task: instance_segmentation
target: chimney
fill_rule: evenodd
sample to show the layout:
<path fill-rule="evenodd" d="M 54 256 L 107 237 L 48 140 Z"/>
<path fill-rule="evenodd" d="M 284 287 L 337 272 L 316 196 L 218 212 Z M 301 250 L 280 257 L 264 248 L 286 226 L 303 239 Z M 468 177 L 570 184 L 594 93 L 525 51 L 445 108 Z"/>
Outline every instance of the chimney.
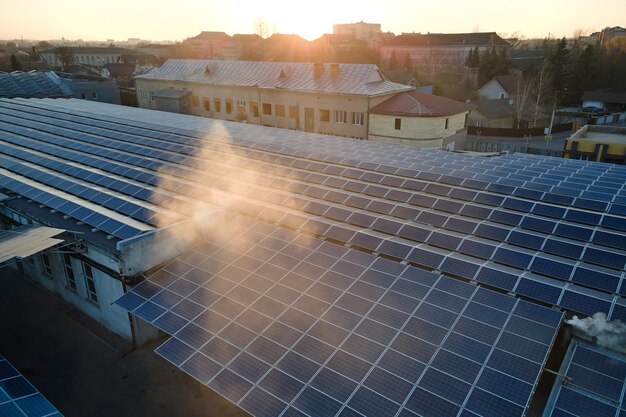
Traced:
<path fill-rule="evenodd" d="M 324 64 L 320 62 L 316 62 L 318 63 L 314 63 L 314 76 L 317 77 L 321 76 L 321 75 L 324 71 Z"/>
<path fill-rule="evenodd" d="M 330 65 L 330 73 L 331 77 L 335 77 L 339 75 L 340 69 L 339 64 L 335 63 L 331 64 Z"/>

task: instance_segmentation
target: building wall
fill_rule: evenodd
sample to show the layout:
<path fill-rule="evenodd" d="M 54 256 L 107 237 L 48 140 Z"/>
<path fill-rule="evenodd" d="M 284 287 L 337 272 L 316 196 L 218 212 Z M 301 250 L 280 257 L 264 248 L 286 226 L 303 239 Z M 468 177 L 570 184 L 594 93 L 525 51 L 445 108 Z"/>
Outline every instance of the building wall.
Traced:
<path fill-rule="evenodd" d="M 393 143 L 400 143 L 413 146 L 441 148 L 443 144 L 443 139 L 452 135 L 464 129 L 466 116 L 467 112 L 445 117 L 401 117 L 389 115 L 382 115 L 374 114 L 370 115 L 370 123 L 369 136 L 370 140 L 375 140 Z M 400 129 L 396 129 L 396 120 L 400 120 Z"/>
<path fill-rule="evenodd" d="M 494 128 L 505 128 L 509 129 L 514 127 L 515 123 L 513 116 L 507 116 L 499 118 L 494 118 L 490 119 L 485 116 L 476 109 L 471 111 L 468 120 L 468 126 L 478 126 Z"/>
<path fill-rule="evenodd" d="M 96 81 L 62 78 L 62 83 L 68 87 L 72 92 L 74 98 L 84 99 L 92 101 L 98 101 L 113 104 L 121 104 L 120 94 L 119 89 L 115 81 Z"/>
<path fill-rule="evenodd" d="M 84 64 L 96 66 L 103 66 L 108 63 L 115 63 L 119 61 L 121 54 L 80 54 L 74 53 L 74 63 L 79 64 Z M 43 53 L 39 56 L 46 62 L 54 66 L 62 66 L 63 64 L 58 55 L 54 53 Z"/>
<path fill-rule="evenodd" d="M 192 93 L 191 115 L 234 121 L 245 121 L 249 123 L 291 129 L 306 130 L 305 118 L 307 113 L 306 108 L 313 109 L 313 132 L 363 139 L 367 138 L 368 109 L 391 97 L 395 93 L 377 97 L 372 97 L 353 95 L 323 94 L 273 89 L 260 89 L 256 87 L 219 86 L 167 81 L 136 79 L 139 108 L 156 109 L 155 101 L 150 99 L 151 93 L 167 88 L 189 89 Z M 324 110 L 328 110 L 329 121 L 323 121 Z M 227 112 L 227 102 L 232 103 L 231 113 Z M 209 109 L 205 108 L 205 99 L 208 99 Z M 220 110 L 216 106 L 216 100 L 220 101 Z M 264 103 L 265 109 L 270 110 L 269 114 L 264 112 Z M 259 115 L 254 112 L 255 104 Z M 353 120 L 353 113 L 357 114 Z"/>
<path fill-rule="evenodd" d="M 485 84 L 478 92 L 479 98 L 490 99 L 507 99 L 511 97 L 506 90 L 497 81 L 492 79 L 492 80 Z"/>

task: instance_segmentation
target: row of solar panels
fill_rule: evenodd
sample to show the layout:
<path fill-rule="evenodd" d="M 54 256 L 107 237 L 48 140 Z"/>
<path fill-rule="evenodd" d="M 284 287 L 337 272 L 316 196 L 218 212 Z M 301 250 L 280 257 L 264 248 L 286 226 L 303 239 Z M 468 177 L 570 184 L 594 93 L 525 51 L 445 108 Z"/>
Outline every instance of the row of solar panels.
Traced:
<path fill-rule="evenodd" d="M 444 271 L 470 279 L 476 279 L 480 282 L 497 283 L 497 287 L 511 290 L 519 287 L 520 293 L 530 294 L 535 298 L 561 305 L 571 305 L 573 298 L 578 306 L 574 310 L 591 313 L 590 309 L 600 306 L 602 311 L 611 312 L 612 299 L 596 294 L 582 295 L 578 292 L 565 291 L 562 284 L 554 283 L 547 285 L 526 279 L 521 284 L 509 278 L 514 274 L 508 274 L 498 271 L 494 274 L 492 269 L 483 268 L 478 275 L 479 262 L 467 262 L 450 259 L 441 264 L 446 253 L 438 253 L 427 246 L 417 249 L 412 249 L 410 244 L 395 243 L 387 253 L 396 257 L 399 252 L 405 252 L 404 257 L 415 263 L 435 269 L 441 267 Z M 545 258 L 536 258 L 531 265 L 535 272 L 565 280 L 571 279 L 576 282 L 607 291 L 617 291 L 620 278 L 614 274 L 597 273 L 583 264 L 573 273 L 574 267 L 566 262 L 555 261 Z M 320 233 L 339 240 L 346 241 L 368 249 L 385 251 L 381 243 L 383 239 L 356 233 L 348 228 L 336 226 Z M 534 252 L 518 254 L 507 248 L 499 248 L 493 259 L 515 267 L 529 267 Z M 621 270 L 624 264 L 623 258 L 616 254 L 587 247 L 587 261 L 599 262 Z M 424 222 L 444 227 L 449 222 L 452 229 L 459 226 L 458 219 L 424 211 L 424 219 L 417 217 Z M 454 249 L 449 245 L 461 242 L 460 238 L 439 233 L 432 233 L 429 243 L 449 249 Z M 482 225 L 478 227 L 486 232 L 478 232 L 479 236 L 506 241 L 507 229 L 487 228 Z M 531 245 L 540 238 L 530 239 L 533 235 L 511 232 L 511 243 L 525 242 L 523 246 Z M 418 227 L 407 228 L 405 224 L 403 229 L 410 230 L 405 237 L 410 237 L 414 234 L 413 240 L 420 243 L 429 237 L 422 235 L 426 232 Z M 332 214 L 330 205 L 320 211 L 308 210 L 316 214 L 321 214 L 325 211 L 329 212 L 329 218 L 336 220 L 348 220 L 341 217 L 341 211 Z M 568 237 L 577 236 L 582 239 L 586 238 L 581 229 L 570 229 Z M 559 251 L 568 251 L 570 247 L 555 244 Z M 606 240 L 610 241 L 613 236 L 619 240 L 619 236 L 609 234 Z M 350 216 L 350 211 L 343 209 L 343 215 Z M 316 203 L 316 210 L 320 210 L 320 203 Z M 353 213 L 351 217 L 361 215 L 360 213 Z M 263 210 L 256 210 L 263 217 Z M 279 221 L 278 217 L 269 220 Z M 375 203 L 372 199 L 367 205 Z M 525 259 L 527 265 L 521 265 Z M 268 199 L 276 199 L 269 195 Z M 294 219 L 289 219 L 291 225 Z M 613 244 L 619 246 L 619 241 Z M 390 233 L 389 229 L 383 231 Z M 616 311 L 621 311 L 619 306 Z"/>
<path fill-rule="evenodd" d="M 311 238 L 268 224 L 237 218 L 227 241 L 206 241 L 118 300 L 118 304 L 174 336 L 156 352 L 255 416 L 296 415 L 335 416 L 357 412 L 369 416 L 417 415 L 431 416 L 454 415 L 493 415 L 494 409 L 506 416 L 521 416 L 527 406 L 561 320 L 562 313 L 435 274 Z"/>
<path fill-rule="evenodd" d="M 579 196 L 582 191 L 589 192 L 588 197 L 592 197 L 604 201 L 611 198 L 620 193 L 615 187 L 622 187 L 622 192 L 626 172 L 622 172 L 618 171 L 613 174 L 600 171 L 603 175 L 601 180 L 598 185 L 587 187 L 592 177 L 588 173 L 599 168 L 591 167 L 587 163 L 585 172 L 579 174 L 579 180 L 567 187 L 558 188 L 558 194 L 562 194 L 566 196 Z M 167 140 L 179 143 L 184 143 L 196 146 L 202 145 L 197 138 L 174 137 L 168 134 Z M 97 132 L 100 134 L 105 133 L 114 138 L 120 136 L 114 129 L 124 129 L 119 124 L 107 123 L 107 132 L 101 131 Z M 372 169 L 385 171 L 384 167 L 377 164 L 367 163 L 360 161 L 355 161 L 356 165 L 367 166 Z M 520 174 L 511 174 L 511 167 L 507 166 L 497 173 L 507 176 Z M 491 174 L 489 177 L 482 179 L 489 182 L 497 182 L 503 178 Z M 566 178 L 565 176 L 552 175 L 553 178 L 546 178 L 548 182 Z M 439 172 L 445 172 L 449 175 L 452 170 L 448 167 L 439 167 Z M 551 186 L 542 187 L 537 183 L 541 192 L 550 192 Z M 513 187 L 520 186 L 523 182 L 508 182 L 509 187 Z M 535 171 L 533 176 L 529 176 L 524 179 L 539 177 L 543 177 L 540 172 Z M 154 136 L 154 130 L 145 130 L 142 134 Z M 432 179 L 434 172 L 426 172 L 428 179 Z M 176 151 L 187 153 L 191 152 L 180 147 Z M 77 123 L 67 123 L 66 126 L 72 126 L 80 128 Z M 522 169 L 527 168 L 529 164 L 519 165 Z M 495 162 L 491 165 L 500 166 L 503 164 Z M 413 176 L 418 175 L 420 171 L 413 171 Z M 86 120 L 87 123 L 93 124 L 93 120 Z M 148 140 L 148 143 L 154 144 L 154 140 Z M 411 172 L 407 170 L 403 170 L 410 176 Z M 619 201 L 623 203 L 624 199 L 620 197 Z M 183 130 L 186 135 L 190 131 Z M 507 188 L 505 191 L 511 191 L 511 188 Z M 138 133 L 136 128 L 131 130 Z M 614 167 L 614 171 L 620 169 Z M 436 164 L 439 161 L 432 161 Z M 255 145 L 249 143 L 245 145 Z M 503 188 L 505 184 L 500 184 Z M 574 162 L 569 165 L 575 165 Z M 462 174 L 461 177 L 467 177 Z M 398 167 L 394 167 L 396 171 Z M 95 124 L 101 124 L 101 122 Z"/>
<path fill-rule="evenodd" d="M 4 357 L 0 356 L 0 416 L 7 417 L 62 417 L 60 413 L 38 391 L 33 385 L 28 382 Z"/>

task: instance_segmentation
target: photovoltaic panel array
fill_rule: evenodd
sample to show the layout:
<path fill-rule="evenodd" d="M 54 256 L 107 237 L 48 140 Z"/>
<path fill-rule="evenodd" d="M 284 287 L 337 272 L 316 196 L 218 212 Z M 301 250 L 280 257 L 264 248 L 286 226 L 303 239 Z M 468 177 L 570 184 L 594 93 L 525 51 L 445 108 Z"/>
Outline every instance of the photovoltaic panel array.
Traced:
<path fill-rule="evenodd" d="M 33 385 L 28 382 L 4 357 L 0 356 L 0 416 L 13 417 L 63 417 L 49 401 L 44 398 Z"/>
<path fill-rule="evenodd" d="M 626 417 L 626 405 L 624 397 L 624 390 L 626 382 L 626 360 L 624 356 L 617 353 L 591 344 L 583 341 L 573 341 L 567 354 L 562 367 L 562 371 L 557 380 L 544 415 L 546 417 L 583 417 L 587 416 L 602 417 Z"/>
<path fill-rule="evenodd" d="M 437 274 L 381 258 L 272 225 L 239 216 L 233 220 L 224 237 L 205 240 L 120 298 L 116 303 L 169 334 L 171 338 L 156 350 L 161 356 L 255 416 L 466 416 L 523 416 L 562 319 L 562 313 Z"/>
<path fill-rule="evenodd" d="M 100 114 L 83 110 L 94 104 L 69 102 L 21 101 L 1 102 L 5 146 L 0 146 L 0 152 L 25 162 L 12 161 L 14 169 L 24 171 L 23 165 L 33 163 L 80 181 L 105 187 L 146 202 L 175 207 L 181 216 L 191 215 L 188 199 L 201 200 L 217 189 L 243 199 L 230 210 L 350 245 L 400 261 L 493 288 L 504 290 L 579 313 L 590 314 L 600 311 L 615 319 L 626 319 L 624 268 L 626 261 L 626 188 L 626 171 L 620 166 L 516 154 L 492 158 L 402 147 L 237 124 L 229 125 L 226 134 L 214 134 L 217 122 L 159 113 L 157 123 L 145 123 L 146 111 L 138 113 L 142 122 L 113 117 L 99 107 Z M 107 202 L 112 209 L 148 223 L 157 214 L 116 197 Z M 234 169 L 226 162 L 234 151 L 243 162 Z M 38 149 L 55 156 L 54 161 L 33 152 Z M 179 128 L 192 123 L 201 124 L 196 131 Z M 28 166 L 30 179 L 41 175 Z M 208 163 L 215 171 L 202 170 Z M 87 167 L 81 170 L 75 167 L 75 162 Z M 91 197 L 99 202 L 102 192 Z M 253 184 L 247 183 L 249 177 L 257 178 Z M 22 185 L 12 180 L 13 189 Z"/>

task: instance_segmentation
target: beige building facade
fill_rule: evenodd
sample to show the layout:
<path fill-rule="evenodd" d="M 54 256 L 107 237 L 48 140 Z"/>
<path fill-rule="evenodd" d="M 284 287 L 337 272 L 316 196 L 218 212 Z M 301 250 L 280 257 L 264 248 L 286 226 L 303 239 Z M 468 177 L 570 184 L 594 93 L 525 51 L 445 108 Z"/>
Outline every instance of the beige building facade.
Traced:
<path fill-rule="evenodd" d="M 401 144 L 419 147 L 442 148 L 444 144 L 444 139 L 465 129 L 469 112 L 475 106 L 442 97 L 418 92 L 413 90 L 396 94 L 391 98 L 372 108 L 370 113 L 369 139 L 378 141 Z"/>
<path fill-rule="evenodd" d="M 340 64 L 333 70 L 327 65 L 321 73 L 311 75 L 310 83 L 318 83 L 320 91 L 300 89 L 296 88 L 306 74 L 314 70 L 314 64 L 298 64 L 282 71 L 280 63 L 250 63 L 248 70 L 255 66 L 260 71 L 275 69 L 277 86 L 266 82 L 261 85 L 238 85 L 235 81 L 225 84 L 194 81 L 168 80 L 160 79 L 152 74 L 152 78 L 136 77 L 136 84 L 139 107 L 159 110 L 154 95 L 168 89 L 189 90 L 191 94 L 191 109 L 190 114 L 198 116 L 332 135 L 361 139 L 368 139 L 369 118 L 368 110 L 399 92 L 409 89 L 409 87 L 385 81 L 382 77 L 378 80 L 370 80 L 380 74 L 375 65 L 365 65 L 369 68 L 353 68 L 361 64 Z M 369 84 L 373 93 L 367 94 L 365 90 L 342 88 L 346 84 L 343 77 L 350 81 L 350 74 L 355 75 L 357 84 L 360 77 L 364 79 L 364 85 Z M 245 63 L 241 61 L 221 61 L 214 71 L 216 75 L 228 67 L 233 70 Z M 285 79 L 290 76 L 297 77 L 298 83 L 289 88 Z M 343 65 L 347 74 L 341 75 Z M 333 91 L 333 80 L 338 91 Z M 334 76 L 330 71 L 337 71 Z M 368 75 L 369 70 L 375 72 Z M 307 86 L 312 85 L 305 80 Z"/>

